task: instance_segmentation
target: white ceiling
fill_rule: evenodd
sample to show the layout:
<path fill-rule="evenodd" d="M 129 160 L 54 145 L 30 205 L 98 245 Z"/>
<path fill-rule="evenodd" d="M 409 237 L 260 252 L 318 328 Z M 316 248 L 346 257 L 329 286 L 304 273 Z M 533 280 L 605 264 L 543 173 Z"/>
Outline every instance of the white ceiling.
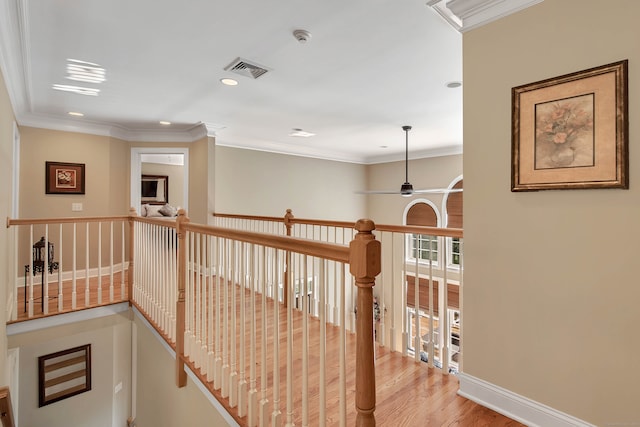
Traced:
<path fill-rule="evenodd" d="M 446 83 L 462 80 L 462 34 L 466 20 L 474 27 L 541 0 L 430 0 L 364 0 L 100 0 L 0 0 L 0 61 L 18 122 L 22 125 L 109 135 L 127 140 L 166 141 L 191 141 L 215 133 L 217 144 L 361 163 L 368 163 L 404 159 L 404 125 L 414 126 L 409 136 L 410 158 L 462 152 L 462 88 L 448 89 Z M 73 82 L 65 78 L 67 58 L 97 63 L 106 70 L 106 82 L 98 84 Z M 271 70 L 256 80 L 223 70 L 238 56 Z M 97 97 L 52 90 L 52 84 L 70 84 L 101 89 Z M 305 44 L 299 43 L 291 32 L 297 29 L 306 29 L 313 35 Z M 310 138 L 288 137 L 294 127 L 317 134 Z M 223 86 L 219 79 L 232 76 L 240 83 L 234 87 Z M 84 112 L 84 117 L 72 118 L 68 111 Z M 172 122 L 170 126 L 159 125 L 160 119 Z"/>

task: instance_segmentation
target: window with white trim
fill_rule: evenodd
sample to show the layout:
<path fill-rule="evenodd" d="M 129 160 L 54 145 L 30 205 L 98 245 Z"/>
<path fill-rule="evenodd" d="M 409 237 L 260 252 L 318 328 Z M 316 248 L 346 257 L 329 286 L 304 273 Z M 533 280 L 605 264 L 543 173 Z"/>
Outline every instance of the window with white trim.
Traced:
<path fill-rule="evenodd" d="M 438 240 L 437 236 L 433 236 L 421 234 L 412 234 L 408 240 L 408 256 L 413 260 L 417 259 L 424 262 L 438 263 Z M 438 223 L 438 218 L 436 210 L 429 204 L 425 202 L 417 202 L 410 207 L 406 213 L 406 225 L 411 225 L 437 227 Z"/>
<path fill-rule="evenodd" d="M 446 213 L 447 228 L 463 228 L 463 192 L 452 192 L 447 195 L 445 207 Z M 447 261 L 447 265 L 460 266 L 461 254 L 461 242 L 459 238 L 448 238 L 447 242 L 449 249 L 449 256 Z M 461 179 L 450 188 L 455 189 L 463 189 L 463 180 Z"/>

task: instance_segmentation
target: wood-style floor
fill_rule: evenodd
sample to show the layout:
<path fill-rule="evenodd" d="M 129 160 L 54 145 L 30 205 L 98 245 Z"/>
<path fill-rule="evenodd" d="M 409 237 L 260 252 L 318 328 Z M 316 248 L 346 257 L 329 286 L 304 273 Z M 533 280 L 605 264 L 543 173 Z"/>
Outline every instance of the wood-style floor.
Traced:
<path fill-rule="evenodd" d="M 121 282 L 121 272 L 113 274 L 113 282 L 109 274 L 100 278 L 102 284 L 101 301 L 98 296 L 98 277 L 89 278 L 89 303 L 85 305 L 85 292 L 86 284 L 84 278 L 76 279 L 76 310 L 72 310 L 73 285 L 71 281 L 62 281 L 62 298 L 63 304 L 62 311 L 58 311 L 58 297 L 59 291 L 57 283 L 49 283 L 48 315 L 44 313 L 41 294 L 40 276 L 34 276 L 33 297 L 33 316 L 29 319 L 28 312 L 28 304 L 25 306 L 25 286 L 19 286 L 17 290 L 17 319 L 11 323 L 55 315 L 128 301 L 128 295 L 126 282 L 123 289 Z M 113 299 L 111 299 L 110 290 L 112 282 L 113 284 Z M 29 290 L 27 286 L 26 294 L 29 298 Z"/>
<path fill-rule="evenodd" d="M 386 347 L 376 347 L 376 421 L 378 426 L 408 427 L 437 426 L 508 427 L 523 426 L 521 424 L 457 395 L 459 384 L 455 375 L 445 375 L 438 369 L 430 368 L 424 363 L 416 363 L 413 358 L 403 357 L 401 353 L 391 352 Z M 338 346 L 338 328 L 328 325 L 326 338 L 327 354 L 327 408 L 326 413 L 327 425 L 334 426 L 339 424 L 339 401 L 337 376 L 339 363 L 336 351 L 331 351 Z M 114 288 L 114 301 L 109 301 L 109 277 L 103 277 L 102 304 L 98 303 L 96 279 L 90 280 L 90 305 L 84 306 L 84 282 L 79 280 L 77 284 L 78 294 L 77 309 L 91 308 L 127 300 L 126 287 L 124 297 L 120 292 L 120 280 L 118 275 Z M 347 340 L 347 410 L 348 418 L 347 425 L 355 425 L 355 356 L 355 335 L 347 333 Z M 309 329 L 315 331 L 310 334 L 309 348 L 312 355 L 309 364 L 309 387 L 313 400 L 317 402 L 319 374 L 314 367 L 318 365 L 319 336 L 317 319 L 309 317 Z M 227 399 L 222 398 L 220 390 L 215 390 L 212 382 L 208 382 L 199 370 L 189 362 L 191 368 L 210 391 L 222 404 L 240 425 L 247 426 L 247 417 L 238 417 L 236 408 L 230 408 Z M 295 425 L 301 425 L 300 406 L 302 362 L 296 355 L 293 367 L 295 390 L 294 406 L 296 410 L 294 415 Z M 284 349 L 286 338 L 281 336 L 283 347 L 280 357 L 281 390 L 280 403 L 283 425 L 286 421 L 286 355 Z M 64 282 L 63 312 L 71 311 L 71 282 Z M 18 291 L 18 321 L 28 320 L 24 308 L 24 291 L 22 287 Z M 58 303 L 56 298 L 49 300 L 49 315 L 58 314 Z M 317 425 L 318 411 L 312 407 L 309 414 L 310 425 Z M 280 313 L 281 331 L 286 327 L 286 309 L 281 306 Z M 301 331 L 301 312 L 295 311 L 296 335 Z M 39 300 L 34 307 L 34 318 L 43 317 Z M 50 295 L 56 295 L 57 285 L 50 285 Z M 273 365 L 271 355 L 266 363 L 270 369 Z M 34 288 L 34 296 L 40 296 L 40 288 Z M 259 374 L 262 361 L 258 360 L 256 368 Z M 267 396 L 273 405 L 273 398 L 271 390 Z M 260 393 L 259 378 L 256 387 Z M 247 366 L 246 375 L 248 379 L 249 370 Z M 175 372 L 167 372 L 168 376 Z M 273 381 L 270 375 L 268 381 Z"/>

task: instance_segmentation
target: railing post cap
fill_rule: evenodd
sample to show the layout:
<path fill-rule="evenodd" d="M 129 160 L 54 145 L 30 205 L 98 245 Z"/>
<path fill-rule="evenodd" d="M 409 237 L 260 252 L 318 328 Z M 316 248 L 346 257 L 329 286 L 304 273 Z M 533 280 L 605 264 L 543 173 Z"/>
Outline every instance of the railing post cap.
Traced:
<path fill-rule="evenodd" d="M 374 230 L 375 228 L 375 224 L 372 220 L 368 219 L 360 219 L 356 222 L 355 227 L 355 229 L 359 232 L 370 232 Z"/>

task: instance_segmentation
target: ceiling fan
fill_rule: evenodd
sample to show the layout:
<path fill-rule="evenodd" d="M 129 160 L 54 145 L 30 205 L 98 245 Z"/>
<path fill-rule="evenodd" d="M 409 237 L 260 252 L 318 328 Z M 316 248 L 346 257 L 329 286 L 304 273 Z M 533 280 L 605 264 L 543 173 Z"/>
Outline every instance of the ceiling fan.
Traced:
<path fill-rule="evenodd" d="M 408 179 L 408 133 L 413 127 L 406 125 L 401 127 L 405 132 L 405 181 L 401 186 L 399 191 L 389 190 L 383 190 L 359 191 L 358 194 L 399 194 L 404 197 L 410 197 L 415 194 L 437 194 L 459 192 L 464 191 L 461 189 L 452 189 L 438 188 L 428 189 L 414 190 L 413 186 Z"/>

